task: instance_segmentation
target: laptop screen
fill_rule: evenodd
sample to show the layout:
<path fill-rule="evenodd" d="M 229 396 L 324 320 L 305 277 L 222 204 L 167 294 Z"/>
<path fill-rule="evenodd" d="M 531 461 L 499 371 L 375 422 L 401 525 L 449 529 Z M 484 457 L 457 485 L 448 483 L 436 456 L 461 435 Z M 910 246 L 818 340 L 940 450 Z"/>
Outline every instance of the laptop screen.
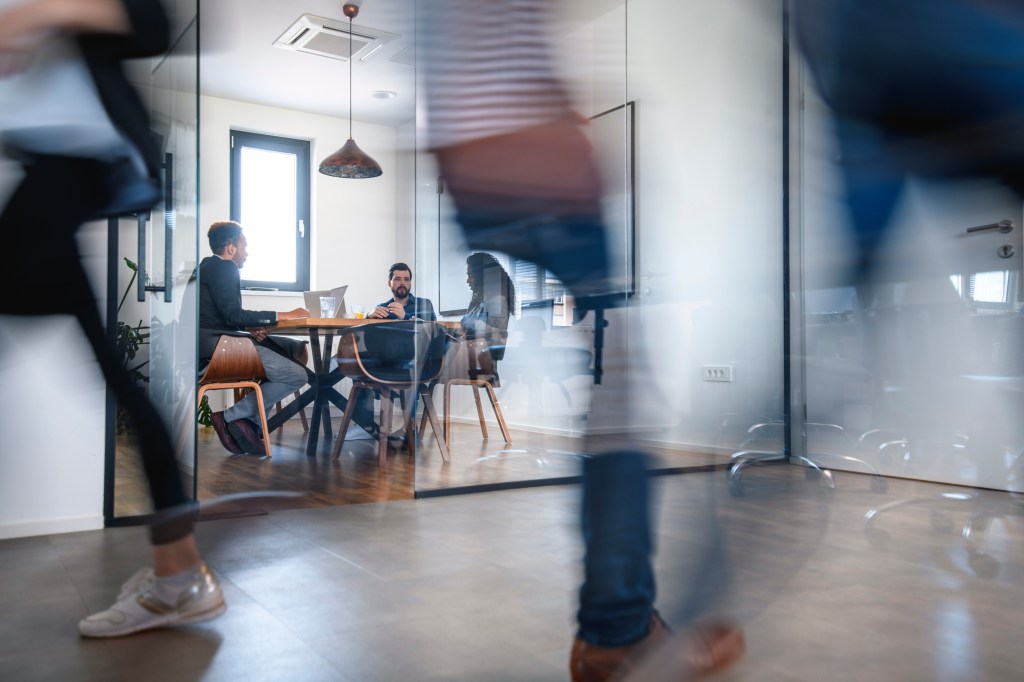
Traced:
<path fill-rule="evenodd" d="M 344 298 L 348 285 L 346 285 L 326 290 L 309 291 L 303 292 L 304 300 L 304 307 L 310 311 L 310 317 L 316 318 L 320 316 L 320 297 L 325 296 L 333 296 L 336 300 L 336 309 L 333 318 L 340 318 L 345 316 L 346 308 Z"/>

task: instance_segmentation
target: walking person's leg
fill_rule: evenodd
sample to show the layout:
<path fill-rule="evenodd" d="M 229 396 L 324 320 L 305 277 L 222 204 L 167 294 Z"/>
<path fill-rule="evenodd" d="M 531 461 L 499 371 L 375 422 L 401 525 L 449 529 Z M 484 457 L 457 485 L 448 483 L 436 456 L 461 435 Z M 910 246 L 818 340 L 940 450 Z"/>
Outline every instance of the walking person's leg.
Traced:
<path fill-rule="evenodd" d="M 157 516 L 150 533 L 153 546 L 154 568 L 141 570 L 123 587 L 120 598 L 112 607 L 80 622 L 81 634 L 109 638 L 164 625 L 202 620 L 219 615 L 226 607 L 218 583 L 200 558 L 193 534 L 191 506 L 183 488 L 166 427 L 142 390 L 132 381 L 106 336 L 90 284 L 81 264 L 75 238 L 77 227 L 105 201 L 106 186 L 102 186 L 103 164 L 83 159 L 39 158 L 25 165 L 26 175 L 0 215 L 0 231 L 11 243 L 16 278 L 27 276 L 26 263 L 38 264 L 37 256 L 45 255 L 58 280 L 43 286 L 61 290 L 60 307 L 52 311 L 76 316 L 109 386 L 128 411 L 137 431 L 143 464 Z M 55 193 L 63 198 L 58 202 L 51 200 Z"/>

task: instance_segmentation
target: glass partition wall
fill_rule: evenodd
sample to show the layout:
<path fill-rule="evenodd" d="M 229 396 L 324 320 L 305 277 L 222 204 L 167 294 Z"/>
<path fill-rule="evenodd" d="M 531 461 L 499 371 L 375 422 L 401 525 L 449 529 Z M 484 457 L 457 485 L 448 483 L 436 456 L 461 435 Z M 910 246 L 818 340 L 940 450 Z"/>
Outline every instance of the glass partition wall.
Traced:
<path fill-rule="evenodd" d="M 1021 434 L 1020 347 L 1022 296 L 1022 197 L 992 180 L 940 181 L 911 176 L 902 191 L 877 256 L 879 265 L 869 278 L 852 279 L 855 250 L 840 172 L 836 164 L 838 150 L 830 113 L 802 64 L 794 69 L 801 109 L 794 108 L 794 155 L 799 229 L 792 247 L 804 278 L 792 296 L 803 312 L 792 328 L 804 351 L 794 385 L 794 415 L 806 415 L 806 420 L 793 425 L 808 457 L 825 467 L 869 475 L 873 490 L 886 488 L 876 474 L 1001 490 L 1019 489 Z"/>
<path fill-rule="evenodd" d="M 516 299 L 494 389 L 509 436 L 508 443 L 483 387 L 451 386 L 451 460 L 444 462 L 427 426 L 416 464 L 417 496 L 574 480 L 586 433 L 613 436 L 626 430 L 654 454 L 661 470 L 694 470 L 727 464 L 729 455 L 747 444 L 751 425 L 772 424 L 761 436 L 770 440 L 780 435 L 784 416 L 782 242 L 782 3 L 733 2 L 695 7 L 658 0 L 633 0 L 629 2 L 566 2 L 551 28 L 565 78 L 578 111 L 590 120 L 589 130 L 605 185 L 605 221 L 622 295 L 618 307 L 605 311 L 606 327 L 592 313 L 574 314 L 574 300 L 551 274 L 497 251 L 491 253 L 515 284 Z M 423 115 L 417 120 L 415 216 L 418 295 L 429 295 L 448 319 L 459 321 L 471 301 L 466 259 L 472 251 L 464 244 L 445 185 L 426 146 Z M 444 389 L 433 393 L 439 411 L 444 409 Z M 425 65 L 419 64 L 420 102 Z"/>
<path fill-rule="evenodd" d="M 118 327 L 119 348 L 132 347 L 126 354 L 127 367 L 138 370 L 140 381 L 146 381 L 148 394 L 168 426 L 188 493 L 194 489 L 195 427 L 195 405 L 197 294 L 192 277 L 197 260 L 198 159 L 198 3 L 194 0 L 182 0 L 167 6 L 172 24 L 172 48 L 165 56 L 133 65 L 132 78 L 149 109 L 152 129 L 163 153 L 163 202 L 146 215 L 124 217 L 112 223 L 117 251 L 109 258 L 110 281 L 118 283 L 108 294 L 108 306 L 117 313 L 111 324 L 121 321 L 137 331 L 137 337 L 130 337 L 123 327 Z M 107 494 L 104 513 L 108 523 L 151 512 L 151 504 L 131 424 L 125 423 L 115 405 L 111 407 L 108 426 L 113 447 L 109 448 L 105 487 Z"/>

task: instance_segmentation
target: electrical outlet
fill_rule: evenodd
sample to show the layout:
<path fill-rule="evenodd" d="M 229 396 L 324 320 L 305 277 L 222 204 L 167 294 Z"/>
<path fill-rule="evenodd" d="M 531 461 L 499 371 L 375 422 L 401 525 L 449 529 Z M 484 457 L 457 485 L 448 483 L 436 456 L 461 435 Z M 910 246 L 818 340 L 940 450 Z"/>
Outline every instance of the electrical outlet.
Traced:
<path fill-rule="evenodd" d="M 734 368 L 730 365 L 706 365 L 702 367 L 702 378 L 704 381 L 719 382 L 734 382 Z"/>

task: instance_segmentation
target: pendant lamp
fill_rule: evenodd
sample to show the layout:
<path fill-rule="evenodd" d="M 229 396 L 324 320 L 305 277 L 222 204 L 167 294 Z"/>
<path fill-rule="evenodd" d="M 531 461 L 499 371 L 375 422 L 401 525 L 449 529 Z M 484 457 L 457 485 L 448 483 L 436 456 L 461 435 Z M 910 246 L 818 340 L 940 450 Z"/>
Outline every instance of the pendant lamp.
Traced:
<path fill-rule="evenodd" d="M 380 166 L 375 160 L 360 149 L 352 137 L 352 20 L 358 15 L 359 7 L 356 2 L 349 2 L 343 5 L 343 12 L 349 19 L 350 27 L 349 38 L 349 137 L 347 141 L 341 148 L 330 155 L 319 164 L 319 173 L 329 176 L 350 179 L 374 178 L 383 174 Z"/>

